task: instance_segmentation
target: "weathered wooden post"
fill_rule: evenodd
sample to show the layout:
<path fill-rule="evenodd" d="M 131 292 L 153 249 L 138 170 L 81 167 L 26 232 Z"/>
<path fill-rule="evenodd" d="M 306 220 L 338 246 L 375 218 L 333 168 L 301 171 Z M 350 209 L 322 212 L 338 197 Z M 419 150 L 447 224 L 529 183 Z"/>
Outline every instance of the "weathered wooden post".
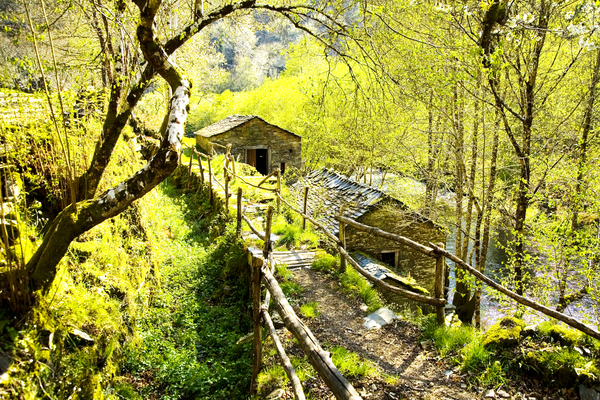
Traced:
<path fill-rule="evenodd" d="M 267 265 L 271 248 L 270 234 L 271 230 L 271 225 L 273 209 L 270 205 L 267 210 L 264 245 L 263 252 L 263 259 L 262 263 L 253 264 L 251 273 L 252 277 L 252 292 L 254 336 L 253 346 L 254 348 L 254 355 L 253 370 L 251 382 L 251 393 L 256 393 L 256 388 L 257 384 L 256 380 L 261 367 L 262 347 L 261 326 L 260 322 L 261 304 L 261 289 L 260 285 L 261 279 L 261 269 L 262 265 Z"/>
<path fill-rule="evenodd" d="M 199 167 L 200 168 L 201 184 L 201 188 L 203 187 L 204 183 L 204 169 L 203 167 L 201 158 L 200 153 L 197 154 Z"/>
<path fill-rule="evenodd" d="M 309 188 L 307 185 L 304 190 L 303 209 L 303 214 L 306 214 L 307 212 L 307 203 Z M 302 228 L 303 230 L 306 229 L 306 219 L 307 218 L 303 217 L 303 221 Z"/>
<path fill-rule="evenodd" d="M 190 189 L 190 185 L 192 170 L 192 166 L 194 155 L 193 147 L 190 147 L 190 160 L 188 170 L 188 179 L 186 189 L 188 190 Z"/>
<path fill-rule="evenodd" d="M 340 219 L 339 224 L 339 239 L 341 243 L 341 247 L 345 249 L 346 251 L 345 232 L 345 225 Z M 342 254 L 340 254 L 340 265 L 339 272 L 341 273 L 345 273 L 347 268 L 346 257 Z M 340 210 L 339 215 L 341 216 L 343 213 L 343 206 Z"/>
<path fill-rule="evenodd" d="M 213 202 L 213 198 L 212 179 L 212 175 L 213 177 L 212 171 L 212 167 L 211 165 L 212 157 L 210 156 L 207 157 L 208 162 L 209 180 L 209 201 L 212 206 Z"/>
<path fill-rule="evenodd" d="M 225 194 L 225 214 L 228 218 L 229 208 L 229 180 L 228 165 L 228 161 L 226 157 L 225 159 L 224 172 L 224 182 L 225 188 L 224 186 Z"/>
<path fill-rule="evenodd" d="M 445 264 L 443 255 L 438 254 L 436 260 L 436 275 L 434 291 L 434 297 L 438 299 L 444 299 Z M 445 325 L 445 312 L 444 305 L 439 305 L 441 306 L 436 306 L 436 310 L 437 320 L 438 325 Z M 444 248 L 444 243 L 438 243 L 437 246 Z"/>
<path fill-rule="evenodd" d="M 276 200 L 277 206 L 277 211 L 279 214 L 280 209 L 280 205 L 281 201 L 279 196 L 281 196 L 281 171 L 278 167 L 277 172 L 277 202 Z"/>
<path fill-rule="evenodd" d="M 239 235 L 241 231 L 242 211 L 242 188 L 238 186 L 237 197 L 237 231 L 238 235 Z"/>

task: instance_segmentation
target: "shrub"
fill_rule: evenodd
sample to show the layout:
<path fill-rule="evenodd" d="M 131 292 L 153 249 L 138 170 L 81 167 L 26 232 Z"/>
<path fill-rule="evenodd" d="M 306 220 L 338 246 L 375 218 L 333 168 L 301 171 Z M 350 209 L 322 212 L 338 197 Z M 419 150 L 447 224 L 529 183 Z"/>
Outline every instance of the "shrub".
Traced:
<path fill-rule="evenodd" d="M 432 340 L 442 357 L 451 352 L 455 352 L 474 340 L 475 336 L 475 329 L 471 326 L 438 326 L 435 318 L 435 314 L 431 314 L 424 318 L 423 325 L 423 336 L 425 339 Z"/>

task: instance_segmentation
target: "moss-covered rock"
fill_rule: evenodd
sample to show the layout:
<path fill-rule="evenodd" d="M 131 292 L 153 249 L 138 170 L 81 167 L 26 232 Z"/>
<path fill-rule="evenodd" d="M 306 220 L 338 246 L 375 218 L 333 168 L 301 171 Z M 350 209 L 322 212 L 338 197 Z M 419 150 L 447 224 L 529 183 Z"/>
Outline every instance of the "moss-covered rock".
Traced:
<path fill-rule="evenodd" d="M 504 348 L 514 346 L 518 343 L 522 329 L 525 325 L 522 320 L 512 317 L 506 317 L 501 320 L 489 328 L 482 337 L 482 345 L 486 348 Z"/>
<path fill-rule="evenodd" d="M 544 381 L 547 385 L 555 387 L 571 387 L 575 384 L 580 383 L 588 385 L 596 384 L 600 376 L 600 372 L 594 362 L 582 356 L 577 352 L 571 349 L 565 348 L 553 348 L 550 350 L 530 351 L 525 354 L 520 362 L 523 367 L 536 375 Z"/>
<path fill-rule="evenodd" d="M 576 344 L 582 340 L 584 335 L 578 331 L 559 324 L 553 321 L 546 321 L 538 325 L 538 332 L 545 336 L 549 337 L 553 339 L 560 344 L 568 346 L 572 346 Z"/>

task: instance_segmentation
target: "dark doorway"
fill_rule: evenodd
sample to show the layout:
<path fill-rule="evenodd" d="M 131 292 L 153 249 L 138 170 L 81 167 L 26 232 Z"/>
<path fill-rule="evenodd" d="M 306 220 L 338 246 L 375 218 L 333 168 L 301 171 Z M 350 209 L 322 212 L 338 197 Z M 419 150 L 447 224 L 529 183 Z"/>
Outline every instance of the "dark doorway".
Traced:
<path fill-rule="evenodd" d="M 396 253 L 394 252 L 382 252 L 381 255 L 381 261 L 386 264 L 393 268 L 395 268 L 395 257 Z"/>
<path fill-rule="evenodd" d="M 268 156 L 268 149 L 256 149 L 256 167 L 257 171 L 263 175 L 267 175 L 269 173 Z"/>

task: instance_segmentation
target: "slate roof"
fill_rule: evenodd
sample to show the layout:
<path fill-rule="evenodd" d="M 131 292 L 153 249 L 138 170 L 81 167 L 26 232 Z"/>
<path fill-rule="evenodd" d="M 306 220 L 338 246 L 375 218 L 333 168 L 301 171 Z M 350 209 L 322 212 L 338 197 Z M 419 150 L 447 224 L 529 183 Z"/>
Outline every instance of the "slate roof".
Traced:
<path fill-rule="evenodd" d="M 282 130 L 295 136 L 301 137 L 300 136 L 292 132 L 279 127 L 274 125 L 267 122 L 261 118 L 255 115 L 239 115 L 235 114 L 225 118 L 213 124 L 203 128 L 200 130 L 195 132 L 196 135 L 200 135 L 207 138 L 216 136 L 229 131 L 250 121 L 254 119 L 258 119 L 263 122 L 269 125 L 274 126 Z"/>
<path fill-rule="evenodd" d="M 358 219 L 384 202 L 393 204 L 402 210 L 408 210 L 407 206 L 399 200 L 393 198 L 382 191 L 356 181 L 331 170 L 325 168 L 313 171 L 294 185 L 298 192 L 299 205 L 302 201 L 303 192 L 302 188 L 308 185 L 310 187 L 307 204 L 309 214 L 314 215 L 334 234 L 338 236 L 339 222 L 333 218 L 339 214 L 340 209 L 343 205 L 343 215 L 353 219 Z"/>

